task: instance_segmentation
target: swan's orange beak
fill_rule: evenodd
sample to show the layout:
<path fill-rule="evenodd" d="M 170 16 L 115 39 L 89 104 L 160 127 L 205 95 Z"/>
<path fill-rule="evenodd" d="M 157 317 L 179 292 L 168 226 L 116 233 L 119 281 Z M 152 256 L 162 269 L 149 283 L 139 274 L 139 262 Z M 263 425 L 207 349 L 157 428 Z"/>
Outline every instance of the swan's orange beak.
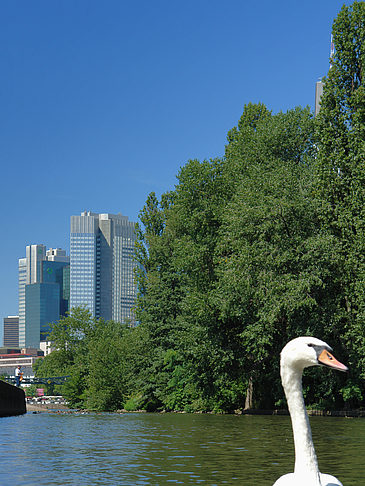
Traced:
<path fill-rule="evenodd" d="M 325 349 L 321 352 L 321 353 L 318 358 L 319 363 L 332 368 L 335 369 L 342 371 L 348 371 L 348 367 L 338 361 L 330 352 Z"/>

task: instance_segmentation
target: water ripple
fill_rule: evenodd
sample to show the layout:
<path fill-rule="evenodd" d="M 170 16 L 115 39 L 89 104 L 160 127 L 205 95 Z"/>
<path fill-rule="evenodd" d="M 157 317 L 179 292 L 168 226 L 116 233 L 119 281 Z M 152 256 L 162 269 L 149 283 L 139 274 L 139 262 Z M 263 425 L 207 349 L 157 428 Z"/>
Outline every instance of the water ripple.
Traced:
<path fill-rule="evenodd" d="M 2 460 L 0 484 L 13 486 L 66 485 L 137 486 L 141 485 L 160 486 L 172 484 L 232 485 L 269 486 L 281 475 L 292 470 L 294 460 L 289 417 L 274 417 L 224 416 L 176 414 L 85 414 L 28 414 L 20 417 L 0 418 L 1 428 L 0 452 Z M 365 421 L 361 419 L 350 420 L 339 418 L 313 417 L 311 422 L 321 470 L 338 476 L 346 486 L 358 486 L 365 484 L 361 456 L 358 451 L 365 448 Z"/>

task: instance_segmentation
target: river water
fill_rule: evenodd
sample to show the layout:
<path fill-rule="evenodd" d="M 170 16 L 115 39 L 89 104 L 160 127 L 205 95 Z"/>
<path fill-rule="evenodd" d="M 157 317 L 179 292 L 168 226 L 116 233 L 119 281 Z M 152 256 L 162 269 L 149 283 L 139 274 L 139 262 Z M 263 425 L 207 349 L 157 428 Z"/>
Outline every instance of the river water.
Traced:
<path fill-rule="evenodd" d="M 99 485 L 118 486 L 156 485 L 160 486 L 177 484 L 218 486 L 222 485 L 271 486 L 278 477 L 292 470 L 294 461 L 290 419 L 285 416 L 226 416 L 182 414 L 86 414 L 28 413 L 24 416 L 0 418 L 0 486 L 82 485 L 89 486 Z M 365 480 L 365 419 L 355 419 L 320 417 L 311 417 L 311 425 L 321 471 L 333 474 L 341 480 L 345 486 L 365 486 Z"/>

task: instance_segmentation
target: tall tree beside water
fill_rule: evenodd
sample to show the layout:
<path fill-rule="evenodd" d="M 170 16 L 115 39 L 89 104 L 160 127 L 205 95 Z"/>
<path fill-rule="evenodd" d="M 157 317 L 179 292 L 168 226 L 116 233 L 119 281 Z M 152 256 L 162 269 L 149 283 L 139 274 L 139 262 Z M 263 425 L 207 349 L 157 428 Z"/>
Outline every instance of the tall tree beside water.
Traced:
<path fill-rule="evenodd" d="M 183 408 L 202 399 L 202 395 L 212 386 L 214 370 L 217 365 L 221 366 L 222 360 L 217 357 L 213 358 L 209 344 L 210 335 L 214 335 L 215 341 L 219 336 L 215 333 L 207 332 L 208 322 L 213 326 L 216 320 L 209 302 L 209 297 L 215 277 L 214 264 L 214 253 L 217 240 L 221 205 L 225 200 L 221 166 L 221 160 L 207 162 L 190 161 L 182 168 L 178 177 L 179 183 L 174 192 L 163 196 L 159 203 L 154 194 L 150 195 L 140 217 L 145 229 L 140 232 L 139 245 L 139 260 L 146 270 L 146 275 L 140 275 L 140 284 L 142 290 L 137 311 L 142 326 L 146 331 L 151 343 L 151 362 L 144 382 L 151 388 L 147 391 L 150 398 L 166 408 Z M 207 375 L 204 380 L 204 387 L 199 387 L 197 375 L 203 380 L 202 374 L 197 372 L 197 364 L 201 364 L 209 360 L 205 367 Z M 221 347 L 217 346 L 217 353 L 221 352 Z"/>
<path fill-rule="evenodd" d="M 174 350 L 188 367 L 199 397 L 224 409 L 241 404 L 248 384 L 254 384 L 254 399 L 258 405 L 279 403 L 281 395 L 277 370 L 279 350 L 288 339 L 299 334 L 317 334 L 337 346 L 345 344 L 343 352 L 351 354 L 359 344 L 363 350 L 363 249 L 364 194 L 363 173 L 364 139 L 364 95 L 362 83 L 364 50 L 364 4 L 356 2 L 351 8 L 344 6 L 334 24 L 335 58 L 326 82 L 320 115 L 315 122 L 308 110 L 298 109 L 273 116 L 262 104 L 246 106 L 238 125 L 229 132 L 225 159 L 214 162 L 189 162 L 181 172 L 178 185 L 170 196 L 171 205 L 165 215 L 165 227 L 153 243 L 157 249 L 168 235 L 171 250 L 169 265 L 179 279 L 178 312 L 170 321 L 171 329 L 180 329 L 184 345 L 174 338 Z M 332 377 L 331 391 L 321 403 L 328 406 L 341 403 L 340 386 Z M 362 395 L 357 383 L 341 387 L 343 398 L 348 401 Z M 312 386 L 311 401 L 321 402 L 319 389 Z M 364 366 L 361 360 L 355 374 L 361 375 Z M 156 329 L 160 328 L 159 320 L 153 320 Z M 266 393 L 268 383 L 272 384 L 270 394 Z M 209 174 L 210 184 L 201 176 Z M 161 276 L 161 267 L 154 268 Z M 314 136 L 314 123 L 318 129 Z"/>
<path fill-rule="evenodd" d="M 254 405 L 272 407 L 282 396 L 278 373 L 279 353 L 286 341 L 293 337 L 303 334 L 328 335 L 324 317 L 328 309 L 326 291 L 335 263 L 336 254 L 332 239 L 318 223 L 318 208 L 312 197 L 313 186 L 314 134 L 314 121 L 308 109 L 297 109 L 271 116 L 260 107 L 249 106 L 245 110 L 237 129 L 230 132 L 226 163 L 228 173 L 233 169 L 232 179 L 236 181 L 236 189 L 232 200 L 227 204 L 220 233 L 220 267 L 217 291 L 221 318 L 226 328 L 234 331 L 238 352 L 244 373 L 253 385 Z"/>
<path fill-rule="evenodd" d="M 97 320 L 92 317 L 90 312 L 83 308 L 76 308 L 71 311 L 69 316 L 61 318 L 59 322 L 52 324 L 52 332 L 49 338 L 55 349 L 50 355 L 46 356 L 43 360 L 38 362 L 36 369 L 36 376 L 41 377 L 66 376 L 70 377 L 62 388 L 62 393 L 67 399 L 73 407 L 80 407 L 84 406 L 85 391 L 87 386 L 86 382 L 89 372 L 88 349 L 88 342 L 91 338 L 97 325 Z"/>
<path fill-rule="evenodd" d="M 207 162 L 190 161 L 180 172 L 176 189 L 169 196 L 169 206 L 163 209 L 163 223 L 151 235 L 151 222 L 156 221 L 158 202 L 152 194 L 142 214 L 146 230 L 141 233 L 141 242 L 149 242 L 142 255 L 148 272 L 142 277 L 144 290 L 139 303 L 141 326 L 148 330 L 154 350 L 151 356 L 151 375 L 154 381 L 160 380 L 154 391 L 162 407 L 180 408 L 189 405 L 210 409 L 223 410 L 242 408 L 248 387 L 252 387 L 255 406 L 273 406 L 282 396 L 278 371 L 278 353 L 288 339 L 299 334 L 319 334 L 323 337 L 333 337 L 332 329 L 327 325 L 328 315 L 332 310 L 327 291 L 331 284 L 331 275 L 336 267 L 336 242 L 319 224 L 317 201 L 313 197 L 314 121 L 308 109 L 297 109 L 273 115 L 262 105 L 246 105 L 238 125 L 229 132 L 225 159 Z"/>
<path fill-rule="evenodd" d="M 365 92 L 364 84 L 365 70 L 365 2 L 355 2 L 350 6 L 343 6 L 333 25 L 333 36 L 335 51 L 331 68 L 325 81 L 320 112 L 317 118 L 317 141 L 318 155 L 316 161 L 316 173 L 317 195 L 321 205 L 321 224 L 326 227 L 337 242 L 339 265 L 340 271 L 333 274 L 333 279 L 338 290 L 332 298 L 337 310 L 332 321 L 349 354 L 351 379 L 342 392 L 349 398 L 360 398 L 364 390 L 362 383 L 365 372 L 365 184 Z"/>
<path fill-rule="evenodd" d="M 140 373 L 140 366 L 142 361 L 138 356 L 144 353 L 143 348 L 144 339 L 139 328 L 130 328 L 117 322 L 93 318 L 90 312 L 84 308 L 73 308 L 68 316 L 53 324 L 53 328 L 50 337 L 55 350 L 38 363 L 35 370 L 38 377 L 62 376 L 70 376 L 61 388 L 61 392 L 72 407 L 111 411 L 121 409 L 129 398 L 136 390 L 136 378 Z"/>

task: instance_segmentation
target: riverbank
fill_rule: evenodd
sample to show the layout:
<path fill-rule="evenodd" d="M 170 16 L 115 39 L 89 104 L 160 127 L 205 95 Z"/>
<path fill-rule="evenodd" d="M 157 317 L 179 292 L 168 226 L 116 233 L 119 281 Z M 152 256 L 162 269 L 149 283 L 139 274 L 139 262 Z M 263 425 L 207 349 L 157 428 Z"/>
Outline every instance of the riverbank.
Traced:
<path fill-rule="evenodd" d="M 46 412 L 52 410 L 70 410 L 67 406 L 59 404 L 58 405 L 50 403 L 51 404 L 40 404 L 42 403 L 37 404 L 33 404 L 27 403 L 26 406 L 26 411 L 29 412 Z"/>
<path fill-rule="evenodd" d="M 325 410 L 307 409 L 308 416 L 336 417 L 343 417 L 347 418 L 356 417 L 365 417 L 365 410 L 347 410 L 331 411 Z M 234 413 L 240 414 L 247 415 L 289 415 L 288 410 L 246 410 L 242 411 L 238 411 Z"/>
<path fill-rule="evenodd" d="M 43 412 L 58 411 L 74 413 L 78 413 L 81 411 L 84 413 L 96 413 L 92 410 L 85 410 L 71 409 L 65 405 L 50 403 L 40 403 L 36 404 L 32 403 L 26 403 L 26 412 Z M 314 410 L 307 410 L 309 416 L 333 417 L 354 418 L 365 418 L 365 410 L 344 410 L 336 411 Z M 254 410 L 238 410 L 231 414 L 221 414 L 223 415 L 252 415 L 281 416 L 285 416 L 289 415 L 288 410 Z M 128 411 L 123 409 L 114 412 L 118 414 L 143 413 L 149 413 L 144 410 Z M 169 412 L 164 411 L 159 413 L 185 414 L 188 412 L 179 412 L 175 411 Z M 221 415 L 219 414 L 212 414 L 215 415 Z M 199 416 L 202 413 L 198 413 Z"/>

